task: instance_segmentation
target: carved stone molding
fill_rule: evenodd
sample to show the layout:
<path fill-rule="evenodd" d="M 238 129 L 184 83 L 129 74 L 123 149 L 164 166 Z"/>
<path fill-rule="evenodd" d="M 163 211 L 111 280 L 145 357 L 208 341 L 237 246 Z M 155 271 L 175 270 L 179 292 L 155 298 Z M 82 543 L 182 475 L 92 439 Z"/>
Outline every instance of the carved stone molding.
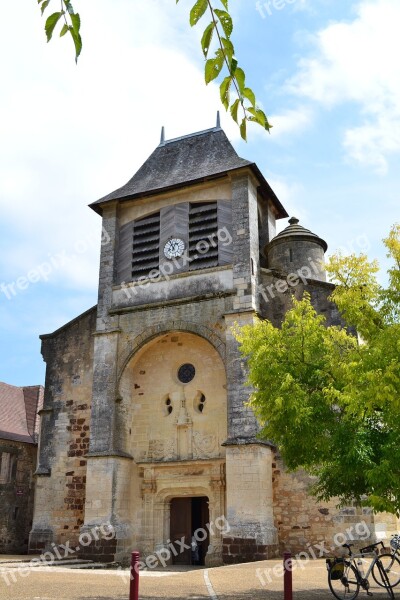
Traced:
<path fill-rule="evenodd" d="M 142 493 L 142 497 L 144 497 L 147 495 L 151 494 L 155 494 L 157 491 L 157 486 L 156 481 L 157 480 L 154 479 L 150 480 L 146 480 L 142 482 L 142 487 L 141 489 Z"/>
<path fill-rule="evenodd" d="M 218 455 L 217 438 L 215 435 L 210 435 L 204 434 L 198 431 L 193 431 L 193 452 L 194 458 L 212 458 Z"/>

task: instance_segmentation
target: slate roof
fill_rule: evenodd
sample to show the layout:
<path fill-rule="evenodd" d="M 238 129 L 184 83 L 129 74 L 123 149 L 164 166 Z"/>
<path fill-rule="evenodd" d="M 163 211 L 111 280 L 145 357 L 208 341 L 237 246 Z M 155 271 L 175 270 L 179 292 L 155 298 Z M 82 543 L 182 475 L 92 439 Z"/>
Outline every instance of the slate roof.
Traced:
<path fill-rule="evenodd" d="M 322 246 L 326 253 L 328 246 L 326 242 L 316 234 L 305 228 L 299 224 L 299 219 L 293 217 L 289 219 L 289 225 L 281 232 L 277 235 L 271 240 L 270 245 L 271 245 L 291 239 L 295 241 L 310 240 L 315 242 Z"/>
<path fill-rule="evenodd" d="M 43 394 L 44 390 L 42 386 L 33 386 L 19 387 L 0 382 L 0 439 L 5 439 L 29 443 L 37 443 L 39 431 L 39 424 L 38 411 L 43 407 Z"/>
<path fill-rule="evenodd" d="M 153 194 L 162 190 L 174 188 L 203 181 L 207 179 L 223 175 L 228 172 L 245 167 L 251 168 L 260 182 L 261 187 L 268 197 L 272 199 L 278 211 L 279 217 L 288 216 L 284 208 L 255 164 L 239 157 L 223 130 L 218 127 L 162 142 L 160 144 L 130 180 L 123 186 L 90 205 L 92 209 L 101 214 L 101 204 L 109 201 L 129 199 Z"/>

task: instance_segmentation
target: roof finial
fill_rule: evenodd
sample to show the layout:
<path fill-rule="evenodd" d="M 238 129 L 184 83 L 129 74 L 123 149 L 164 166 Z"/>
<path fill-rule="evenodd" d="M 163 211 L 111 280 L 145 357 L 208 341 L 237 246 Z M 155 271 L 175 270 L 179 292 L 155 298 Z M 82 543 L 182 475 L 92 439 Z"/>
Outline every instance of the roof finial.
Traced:
<path fill-rule="evenodd" d="M 220 113 L 218 109 L 217 113 L 216 126 L 217 129 L 221 128 L 220 117 Z"/>
<path fill-rule="evenodd" d="M 162 145 L 165 141 L 165 130 L 164 126 L 162 126 L 161 131 L 160 145 L 161 143 Z"/>
<path fill-rule="evenodd" d="M 290 225 L 294 225 L 299 223 L 299 219 L 296 218 L 296 217 L 292 217 L 289 219 L 289 223 Z"/>

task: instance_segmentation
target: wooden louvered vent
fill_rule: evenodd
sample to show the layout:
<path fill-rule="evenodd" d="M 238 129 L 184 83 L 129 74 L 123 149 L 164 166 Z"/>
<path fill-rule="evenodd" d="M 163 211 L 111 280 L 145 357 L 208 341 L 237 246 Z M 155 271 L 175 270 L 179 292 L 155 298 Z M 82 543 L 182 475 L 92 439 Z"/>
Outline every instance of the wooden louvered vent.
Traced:
<path fill-rule="evenodd" d="M 189 212 L 189 253 L 190 261 L 189 270 L 195 270 L 218 266 L 218 240 L 217 235 L 218 227 L 217 202 L 208 202 L 210 203 L 191 204 Z M 208 245 L 207 252 L 204 251 Z"/>
<path fill-rule="evenodd" d="M 133 232 L 132 263 L 132 279 L 134 280 L 143 276 L 147 276 L 151 270 L 159 268 L 159 252 L 160 230 L 160 214 L 159 212 L 148 217 L 143 218 L 134 222 Z"/>

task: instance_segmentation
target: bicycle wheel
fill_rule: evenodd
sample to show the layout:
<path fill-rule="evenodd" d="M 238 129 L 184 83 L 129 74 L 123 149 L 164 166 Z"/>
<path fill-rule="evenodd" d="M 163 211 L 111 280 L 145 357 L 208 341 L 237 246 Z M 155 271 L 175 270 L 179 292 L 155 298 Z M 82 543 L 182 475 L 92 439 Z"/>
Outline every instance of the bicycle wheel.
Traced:
<path fill-rule="evenodd" d="M 379 557 L 376 561 L 374 567 L 378 567 L 374 574 L 378 577 L 376 578 L 374 577 L 375 580 L 380 586 L 385 588 L 388 595 L 392 600 L 394 600 L 394 594 L 388 578 L 388 576 Z"/>
<path fill-rule="evenodd" d="M 400 581 L 400 560 L 396 555 L 388 553 L 380 555 L 379 558 L 386 573 L 389 581 L 392 588 L 398 585 Z M 376 563 L 372 570 L 372 574 L 373 578 L 378 585 L 382 587 L 383 585 L 382 579 L 380 578 L 379 573 L 376 573 Z"/>
<path fill-rule="evenodd" d="M 343 573 L 339 579 L 335 573 L 335 569 L 330 569 L 328 573 L 328 584 L 333 595 L 339 600 L 353 600 L 358 596 L 360 585 L 357 571 L 353 565 L 347 562 L 344 562 L 344 566 Z"/>

